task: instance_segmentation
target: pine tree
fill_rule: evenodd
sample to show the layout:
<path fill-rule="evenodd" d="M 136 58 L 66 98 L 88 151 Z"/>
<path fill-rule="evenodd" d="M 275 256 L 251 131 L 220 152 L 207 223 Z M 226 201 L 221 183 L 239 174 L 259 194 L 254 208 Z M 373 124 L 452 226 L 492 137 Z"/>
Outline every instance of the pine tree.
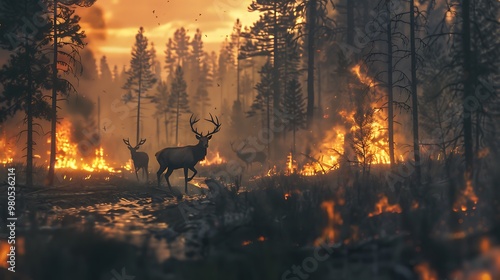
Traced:
<path fill-rule="evenodd" d="M 48 17 L 52 22 L 51 30 L 52 36 L 47 36 L 46 40 L 52 40 L 52 65 L 51 69 L 52 81 L 51 87 L 52 89 L 51 102 L 52 112 L 51 123 L 49 171 L 47 178 L 47 185 L 51 186 L 54 182 L 56 155 L 57 106 L 58 92 L 66 97 L 70 92 L 76 92 L 75 88 L 69 80 L 58 75 L 60 71 L 73 74 L 75 76 L 82 75 L 81 61 L 79 51 L 86 45 L 83 41 L 86 36 L 79 25 L 80 17 L 76 15 L 72 6 L 75 5 L 83 7 L 90 7 L 96 0 L 78 0 L 61 2 L 57 0 L 49 1 Z M 59 59 L 59 55 L 64 55 L 70 61 Z"/>
<path fill-rule="evenodd" d="M 247 116 L 251 117 L 255 116 L 259 114 L 262 122 L 263 128 L 265 128 L 269 137 L 271 134 L 270 125 L 272 113 L 273 97 L 273 67 L 269 60 L 268 60 L 259 73 L 261 77 L 260 81 L 255 87 L 258 93 L 253 103 L 249 112 L 247 112 Z M 270 147 L 268 144 L 268 157 L 270 154 Z"/>
<path fill-rule="evenodd" d="M 170 39 L 169 37 L 167 45 L 166 43 L 165 58 L 165 67 L 164 67 L 167 71 L 167 83 L 171 79 L 174 73 L 174 68 L 176 64 L 177 59 L 176 59 L 174 51 L 174 46 L 173 42 L 171 38 Z"/>
<path fill-rule="evenodd" d="M 292 79 L 292 80 L 288 82 L 287 89 L 283 104 L 285 115 L 286 126 L 288 130 L 292 131 L 293 135 L 293 141 L 292 150 L 295 154 L 295 147 L 296 133 L 299 129 L 304 128 L 306 123 L 305 104 L 305 100 L 302 94 L 302 89 L 300 83 L 296 79 Z"/>
<path fill-rule="evenodd" d="M 191 49 L 189 64 L 189 71 L 190 69 L 189 77 L 190 85 L 188 95 L 191 97 L 190 104 L 191 109 L 196 112 L 202 108 L 204 100 L 208 96 L 208 92 L 206 88 L 206 75 L 203 75 L 202 72 L 203 63 L 205 59 L 204 55 L 203 46 L 202 35 L 201 31 L 197 29 L 195 34 L 191 42 L 190 41 Z"/>
<path fill-rule="evenodd" d="M 148 91 L 153 86 L 156 81 L 155 75 L 152 71 L 151 53 L 148 49 L 148 39 L 144 35 L 144 30 L 141 26 L 138 33 L 136 36 L 136 41 L 132 50 L 132 57 L 130 63 L 130 69 L 126 72 L 127 80 L 123 87 L 123 89 L 127 90 L 129 95 L 133 97 L 137 96 L 137 119 L 136 126 L 137 130 L 136 137 L 136 143 L 139 143 L 140 135 L 140 119 L 141 95 Z"/>
<path fill-rule="evenodd" d="M 182 28 L 176 30 L 174 34 L 174 38 L 172 43 L 172 48 L 175 52 L 176 64 L 181 66 L 185 69 L 189 56 L 189 36 L 187 36 L 186 31 L 183 26 Z"/>
<path fill-rule="evenodd" d="M 187 91 L 187 85 L 184 79 L 184 73 L 182 67 L 178 66 L 175 72 L 171 86 L 171 91 L 169 100 L 169 104 L 173 104 L 172 112 L 174 116 L 175 120 L 175 130 L 176 128 L 175 137 L 176 145 L 179 145 L 178 137 L 179 125 L 179 120 L 182 115 L 190 112 Z"/>
<path fill-rule="evenodd" d="M 155 75 L 156 80 L 159 81 L 161 78 L 161 68 L 160 61 L 157 60 L 156 51 L 155 47 L 153 42 L 151 42 L 150 52 L 151 56 L 151 63 L 152 71 Z"/>
<path fill-rule="evenodd" d="M 112 74 L 109 67 L 106 56 L 102 56 L 101 60 L 100 61 L 100 69 L 101 73 L 100 78 L 103 83 L 111 83 L 111 82 L 113 79 Z M 117 70 L 115 65 L 115 71 Z"/>
<path fill-rule="evenodd" d="M 51 115 L 50 105 L 44 100 L 42 91 L 47 84 L 51 74 L 44 68 L 49 64 L 49 58 L 41 53 L 40 49 L 47 47 L 48 42 L 41 41 L 50 33 L 50 24 L 47 20 L 40 22 L 38 32 L 34 34 L 27 34 L 25 29 L 20 28 L 22 23 L 21 18 L 32 18 L 37 14 L 44 11 L 46 7 L 41 2 L 40 5 L 30 5 L 30 1 L 7 0 L 0 8 L 0 33 L 4 34 L 0 40 L 0 46 L 13 52 L 8 61 L 0 71 L 0 82 L 2 86 L 2 92 L 0 96 L 0 123 L 11 117 L 18 111 L 23 111 L 25 115 L 26 131 L 26 186 L 33 186 L 33 154 L 35 142 L 33 140 L 35 118 L 50 119 Z"/>

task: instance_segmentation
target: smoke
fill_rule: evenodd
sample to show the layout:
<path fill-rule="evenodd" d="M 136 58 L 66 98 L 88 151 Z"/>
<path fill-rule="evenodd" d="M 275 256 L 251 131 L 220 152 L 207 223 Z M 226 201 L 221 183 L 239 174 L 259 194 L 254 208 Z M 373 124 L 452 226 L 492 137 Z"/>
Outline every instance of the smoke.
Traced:
<path fill-rule="evenodd" d="M 102 40 L 106 40 L 107 35 L 106 28 L 106 24 L 104 16 L 104 12 L 102 8 L 96 5 L 89 8 L 80 8 L 76 11 L 81 17 L 81 21 L 79 22 L 83 25 L 87 25 L 85 29 L 88 35 L 91 39 Z"/>

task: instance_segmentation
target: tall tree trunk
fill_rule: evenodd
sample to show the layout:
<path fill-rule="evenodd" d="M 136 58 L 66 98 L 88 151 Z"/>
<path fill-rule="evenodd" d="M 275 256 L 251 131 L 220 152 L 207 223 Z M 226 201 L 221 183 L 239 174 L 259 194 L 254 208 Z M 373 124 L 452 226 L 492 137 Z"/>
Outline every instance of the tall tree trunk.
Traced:
<path fill-rule="evenodd" d="M 56 136 L 57 114 L 57 90 L 56 86 L 57 82 L 57 69 L 58 51 L 58 47 L 57 43 L 58 39 L 57 28 L 57 11 L 58 1 L 54 0 L 53 15 L 53 38 L 54 42 L 53 46 L 52 83 L 52 100 L 51 104 L 52 108 L 51 131 L 51 141 L 50 150 L 49 169 L 47 181 L 47 186 L 52 186 L 54 183 L 55 166 L 56 156 Z"/>
<path fill-rule="evenodd" d="M 316 17 L 316 0 L 309 0 L 307 14 L 307 25 L 308 29 L 307 34 L 307 54 L 308 58 L 307 69 L 307 125 L 310 129 L 314 116 L 314 85 L 315 47 L 315 43 Z"/>
<path fill-rule="evenodd" d="M 98 96 L 97 105 L 98 106 L 97 111 L 97 120 L 98 118 L 97 123 L 98 133 L 99 143 L 101 143 L 101 134 L 100 117 L 100 96 Z"/>
<path fill-rule="evenodd" d="M 158 148 L 160 148 L 160 118 L 158 115 L 156 118 L 156 128 L 157 144 Z"/>
<path fill-rule="evenodd" d="M 136 146 L 139 142 L 140 134 L 140 114 L 141 96 L 141 92 L 142 74 L 142 64 L 139 72 L 138 89 L 138 98 L 137 117 L 137 126 L 136 142 Z"/>
<path fill-rule="evenodd" d="M 419 137 L 418 108 L 418 102 L 417 83 L 418 83 L 416 75 L 416 63 L 415 32 L 415 13 L 414 0 L 410 0 L 410 42 L 411 70 L 411 75 L 412 79 L 411 84 L 412 100 L 413 112 L 412 110 L 413 124 L 413 146 L 414 150 L 415 172 L 415 181 L 418 187 L 421 185 L 421 165 L 420 160 Z"/>
<path fill-rule="evenodd" d="M 27 125 L 27 156 L 26 177 L 26 186 L 33 186 L 33 122 L 32 103 L 33 91 L 32 86 L 33 82 L 32 84 L 31 66 L 27 64 L 28 77 L 27 82 L 28 80 L 29 88 L 27 94 L 27 100 L 26 98 L 27 107 L 26 111 Z M 27 41 L 25 50 L 28 57 L 29 53 L 27 47 Z M 29 59 L 26 60 L 28 63 Z"/>
<path fill-rule="evenodd" d="M 394 151 L 394 136 L 393 119 L 394 115 L 393 108 L 393 60 L 392 37 L 392 21 L 390 8 L 388 3 L 387 11 L 388 10 L 387 35 L 387 54 L 388 58 L 387 65 L 387 72 L 388 78 L 387 82 L 388 92 L 388 133 L 390 165 L 391 169 L 394 167 L 395 160 Z"/>
<path fill-rule="evenodd" d="M 164 112 L 164 123 L 165 127 L 166 145 L 167 147 L 169 143 L 169 133 L 168 124 L 169 126 L 168 119 L 167 114 L 168 113 Z"/>
<path fill-rule="evenodd" d="M 180 145 L 179 144 L 178 139 L 179 123 L 179 119 L 180 111 L 179 113 L 180 107 L 180 93 L 179 93 L 177 98 L 177 102 L 176 117 L 176 138 L 175 136 L 176 146 Z"/>
<path fill-rule="evenodd" d="M 25 40 L 26 70 L 28 71 L 27 74 L 28 90 L 26 100 L 27 107 L 26 111 L 27 125 L 27 151 L 26 174 L 26 186 L 33 186 L 33 124 L 32 101 L 33 94 L 32 69 L 30 65 L 29 66 L 29 61 L 31 61 L 30 54 L 28 50 L 28 43 L 29 43 L 27 34 L 26 33 Z M 28 8 L 27 3 L 29 1 L 24 1 L 25 15 L 29 14 L 28 13 L 27 8 Z"/>
<path fill-rule="evenodd" d="M 270 137 L 270 132 L 271 134 L 270 127 L 270 120 L 271 116 L 270 111 L 270 98 L 272 98 L 268 96 L 266 102 L 267 102 L 266 107 L 266 121 L 267 137 Z M 268 158 L 271 158 L 270 148 L 271 144 L 268 140 L 267 142 L 268 154 Z"/>
<path fill-rule="evenodd" d="M 462 37 L 463 59 L 464 78 L 463 82 L 464 86 L 463 113 L 464 146 L 465 154 L 466 179 L 472 178 L 473 166 L 473 147 L 472 124 L 472 113 L 468 107 L 467 102 L 473 94 L 473 89 L 472 78 L 473 72 L 471 68 L 472 66 L 471 40 L 470 19 L 470 0 L 463 0 L 462 3 Z"/>
<path fill-rule="evenodd" d="M 321 64 L 319 60 L 317 63 L 317 87 L 318 105 L 318 114 L 316 115 L 320 116 L 321 119 L 323 115 L 322 103 L 321 94 Z"/>
<path fill-rule="evenodd" d="M 240 99 L 240 60 L 238 56 L 239 56 L 239 37 L 238 35 L 237 44 L 237 53 L 236 55 L 237 77 L 236 81 L 237 85 L 237 100 L 239 103 Z"/>

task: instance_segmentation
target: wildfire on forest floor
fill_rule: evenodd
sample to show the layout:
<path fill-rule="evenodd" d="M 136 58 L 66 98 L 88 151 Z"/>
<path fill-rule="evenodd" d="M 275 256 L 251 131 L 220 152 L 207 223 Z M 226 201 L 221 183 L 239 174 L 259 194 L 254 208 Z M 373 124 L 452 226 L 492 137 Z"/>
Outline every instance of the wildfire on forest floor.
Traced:
<path fill-rule="evenodd" d="M 203 160 L 198 163 L 202 166 L 218 165 L 221 164 L 225 163 L 227 161 L 222 157 L 221 157 L 219 152 L 218 151 L 213 154 L 209 153 L 208 153 L 204 160 Z"/>
<path fill-rule="evenodd" d="M 343 224 L 343 220 L 340 214 L 340 212 L 336 211 L 334 201 L 329 200 L 327 201 L 323 201 L 321 205 L 321 209 L 323 209 L 327 214 L 328 219 L 327 224 L 324 228 L 320 237 L 317 238 L 314 242 L 314 246 L 319 246 L 324 243 L 331 244 L 338 240 L 338 232 L 337 227 Z"/>
<path fill-rule="evenodd" d="M 387 196 L 383 195 L 379 198 L 381 199 L 376 203 L 374 211 L 368 214 L 369 217 L 371 217 L 382 214 L 383 213 L 400 213 L 402 212 L 401 207 L 397 204 L 389 204 L 389 202 Z"/>
<path fill-rule="evenodd" d="M 466 182 L 466 187 L 459 195 L 453 206 L 453 210 L 456 212 L 463 211 L 461 212 L 466 212 L 468 209 L 468 203 L 470 202 L 472 205 L 472 209 L 473 211 L 476 207 L 478 200 L 478 198 L 474 190 L 471 179 L 467 179 Z"/>
<path fill-rule="evenodd" d="M 15 156 L 15 152 L 14 147 L 6 138 L 5 136 L 1 138 L 0 139 L 0 164 L 4 165 L 13 162 Z"/>
<path fill-rule="evenodd" d="M 105 152 L 103 147 L 99 147 L 95 149 L 92 156 L 84 156 L 85 151 L 82 146 L 71 141 L 71 134 L 72 124 L 67 120 L 63 120 L 58 126 L 56 137 L 56 156 L 55 169 L 64 169 L 81 170 L 91 172 L 100 172 L 102 171 L 112 173 L 120 173 L 124 170 L 132 170 L 130 160 L 126 165 L 113 167 L 106 159 L 108 156 Z M 46 155 L 50 155 L 50 151 L 48 151 Z M 50 138 L 47 142 L 50 144 Z"/>

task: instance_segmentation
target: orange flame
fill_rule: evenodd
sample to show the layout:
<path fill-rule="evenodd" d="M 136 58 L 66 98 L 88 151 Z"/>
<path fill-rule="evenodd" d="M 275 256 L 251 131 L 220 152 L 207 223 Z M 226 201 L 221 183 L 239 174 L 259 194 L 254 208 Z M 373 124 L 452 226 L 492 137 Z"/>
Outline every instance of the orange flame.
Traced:
<path fill-rule="evenodd" d="M 334 242 L 336 237 L 336 231 L 335 227 L 338 225 L 342 225 L 343 221 L 340 213 L 334 211 L 335 205 L 334 201 L 322 201 L 321 208 L 327 212 L 328 218 L 327 226 L 323 230 L 322 235 L 314 241 L 314 246 L 318 246 L 323 243 L 326 242 L 330 244 Z"/>
<path fill-rule="evenodd" d="M 358 78 L 361 82 L 371 88 L 372 87 L 374 87 L 375 83 L 373 79 L 370 77 L 366 75 L 361 73 L 361 66 L 360 64 L 356 64 L 351 70 Z"/>
<path fill-rule="evenodd" d="M 466 183 L 466 188 L 458 198 L 454 204 L 452 209 L 456 212 L 462 211 L 463 212 L 467 211 L 467 202 L 470 201 L 473 203 L 472 209 L 475 209 L 478 201 L 478 198 L 475 193 L 472 184 L 472 180 L 467 178 Z"/>
<path fill-rule="evenodd" d="M 391 205 L 389 204 L 387 196 L 383 195 L 378 202 L 377 202 L 375 206 L 375 210 L 367 216 L 371 217 L 385 213 L 389 212 L 394 213 L 401 213 L 401 207 L 397 204 Z"/>
<path fill-rule="evenodd" d="M 58 125 L 58 129 L 56 133 L 56 158 L 55 169 L 64 169 L 83 170 L 91 172 L 101 171 L 105 171 L 113 173 L 120 173 L 121 171 L 112 167 L 106 162 L 104 150 L 101 146 L 95 150 L 95 156 L 92 158 L 84 158 L 80 155 L 77 144 L 73 143 L 70 139 L 71 135 L 71 124 L 68 120 L 64 120 Z M 131 171 L 131 168 L 127 169 L 127 167 L 121 167 Z M 46 142 L 50 143 L 50 139 Z M 49 150 L 46 154 L 50 154 Z"/>
<path fill-rule="evenodd" d="M 419 275 L 419 279 L 422 280 L 438 280 L 437 273 L 433 270 L 432 270 L 427 262 L 426 262 L 416 265 L 414 269 L 417 274 Z"/>
<path fill-rule="evenodd" d="M 0 138 L 0 164 L 6 165 L 4 164 L 12 163 L 15 156 L 14 146 L 10 143 L 3 137 L 4 138 Z"/>
<path fill-rule="evenodd" d="M 202 161 L 198 162 L 203 166 L 218 165 L 226 162 L 226 160 L 222 157 L 220 156 L 219 152 L 216 152 L 216 154 L 213 158 L 209 159 L 208 160 L 208 156 Z"/>

